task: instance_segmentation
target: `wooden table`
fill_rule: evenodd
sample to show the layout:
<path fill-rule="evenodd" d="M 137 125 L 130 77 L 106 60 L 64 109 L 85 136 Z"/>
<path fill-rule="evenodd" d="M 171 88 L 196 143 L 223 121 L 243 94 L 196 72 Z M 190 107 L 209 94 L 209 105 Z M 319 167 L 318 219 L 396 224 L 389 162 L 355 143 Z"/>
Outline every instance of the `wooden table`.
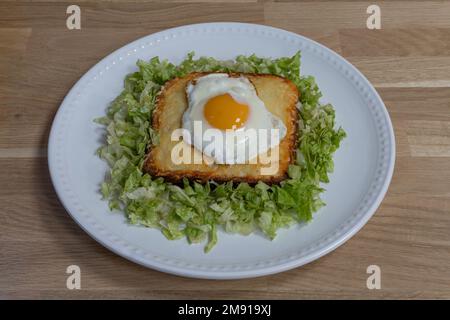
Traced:
<path fill-rule="evenodd" d="M 357 1 L 341 2 L 284 2 L 236 0 L 232 3 L 218 0 L 113 2 L 99 2 L 73 1 L 69 3 L 53 2 L 1 1 L 0 9 L 0 298 L 358 298 L 450 298 L 450 1 L 402 1 L 376 2 L 381 8 L 382 30 L 367 30 L 366 25 L 368 2 Z M 328 255 L 303 267 L 276 275 L 240 281 L 211 281 L 182 278 L 153 271 L 130 262 L 112 253 L 93 240 L 76 225 L 58 201 L 49 178 L 46 154 L 48 134 L 54 115 L 66 93 L 85 71 L 107 54 L 134 39 L 170 27 L 206 21 L 237 21 L 266 24 L 290 30 L 319 41 L 342 55 L 361 70 L 377 88 L 388 108 L 394 125 L 397 145 L 397 158 L 394 176 L 387 195 L 377 213 L 360 232 L 344 245 Z M 82 290 L 66 290 L 66 267 L 72 264 L 80 265 L 82 273 Z M 372 263 L 381 267 L 382 290 L 368 290 L 366 286 L 366 267 Z M 67 30 L 66 25 L 66 7 L 75 3 L 81 7 L 81 30 Z"/>

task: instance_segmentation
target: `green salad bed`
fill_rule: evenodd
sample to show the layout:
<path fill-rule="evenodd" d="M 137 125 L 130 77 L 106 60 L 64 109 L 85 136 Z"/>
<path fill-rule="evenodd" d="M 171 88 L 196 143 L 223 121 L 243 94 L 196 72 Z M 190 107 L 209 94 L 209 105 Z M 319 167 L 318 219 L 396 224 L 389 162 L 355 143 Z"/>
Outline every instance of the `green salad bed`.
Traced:
<path fill-rule="evenodd" d="M 101 186 L 101 193 L 109 202 L 110 209 L 124 210 L 131 224 L 138 224 L 159 229 L 170 240 L 186 237 L 190 243 L 206 242 L 205 252 L 210 251 L 218 241 L 217 232 L 220 227 L 231 233 L 249 234 L 258 229 L 262 230 L 270 239 L 274 238 L 278 229 L 297 223 L 310 221 L 314 212 L 324 205 L 319 195 L 324 191 L 320 184 L 329 182 L 328 174 L 333 171 L 333 154 L 338 148 L 345 135 L 343 128 L 335 128 L 335 111 L 330 103 L 324 105 L 319 102 L 321 93 L 313 77 L 300 75 L 300 51 L 295 56 L 272 59 L 250 56 L 238 56 L 232 61 L 221 61 L 208 57 L 194 58 L 194 53 L 190 53 L 178 66 L 154 56 L 149 62 L 139 60 L 137 64 L 139 71 L 126 76 L 123 92 L 108 107 L 106 116 L 95 120 L 106 127 L 107 141 L 98 151 L 99 156 L 107 161 L 110 167 L 110 173 Z M 213 181 L 203 184 L 185 179 L 182 187 L 142 172 L 142 167 L 149 146 L 158 144 L 158 136 L 150 125 L 157 95 L 164 83 L 175 77 L 180 77 L 194 71 L 201 72 L 240 72 L 278 75 L 289 79 L 297 85 L 300 95 L 298 148 L 296 162 L 288 168 L 289 178 L 277 185 L 270 186 L 261 182 L 253 186 L 246 183 L 217 183 Z"/>

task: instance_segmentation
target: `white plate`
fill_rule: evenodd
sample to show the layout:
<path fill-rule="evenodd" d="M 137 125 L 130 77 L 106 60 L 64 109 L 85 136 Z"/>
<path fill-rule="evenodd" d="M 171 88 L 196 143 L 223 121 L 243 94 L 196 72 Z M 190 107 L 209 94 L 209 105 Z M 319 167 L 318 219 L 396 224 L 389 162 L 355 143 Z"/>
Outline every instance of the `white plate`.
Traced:
<path fill-rule="evenodd" d="M 293 33 L 267 26 L 236 23 L 208 23 L 178 27 L 144 37 L 125 46 L 106 57 L 87 72 L 74 86 L 64 100 L 57 113 L 51 130 L 48 153 L 51 176 L 58 195 L 66 209 L 82 228 L 100 243 L 121 256 L 148 267 L 173 274 L 199 278 L 230 279 L 260 276 L 288 270 L 310 262 L 333 250 L 354 235 L 372 216 L 386 193 L 393 171 L 395 156 L 394 135 L 389 115 L 380 97 L 365 77 L 347 61 L 329 49 L 311 40 Z M 331 102 L 336 110 L 337 124 L 345 129 L 348 135 L 335 155 L 335 170 L 322 197 L 328 205 L 315 214 L 312 223 L 281 230 L 273 242 L 258 234 L 248 236 L 232 235 L 220 231 L 218 244 L 209 254 L 203 252 L 203 244 L 189 245 L 186 240 L 169 241 L 157 230 L 128 224 L 123 214 L 110 212 L 106 202 L 102 201 L 98 189 L 109 167 L 94 154 L 104 139 L 104 130 L 94 123 L 92 119 L 104 115 L 107 105 L 121 92 L 125 75 L 136 70 L 136 59 L 148 59 L 156 55 L 178 64 L 190 50 L 195 50 L 197 56 L 207 55 L 220 59 L 230 59 L 239 54 L 253 54 L 269 57 L 291 56 L 298 50 L 302 51 L 301 72 L 315 77 L 323 93 L 322 102 Z"/>

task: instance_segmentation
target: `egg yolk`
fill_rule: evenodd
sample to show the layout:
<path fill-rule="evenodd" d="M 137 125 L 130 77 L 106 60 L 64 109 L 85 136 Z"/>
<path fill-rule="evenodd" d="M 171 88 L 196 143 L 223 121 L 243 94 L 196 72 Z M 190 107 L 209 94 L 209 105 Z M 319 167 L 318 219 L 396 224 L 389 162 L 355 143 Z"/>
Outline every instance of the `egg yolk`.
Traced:
<path fill-rule="evenodd" d="M 218 129 L 226 130 L 227 129 L 236 129 L 242 126 L 246 121 L 248 117 L 249 111 L 248 105 L 239 103 L 229 94 L 222 94 L 212 98 L 205 104 L 204 109 L 204 115 L 209 124 Z"/>

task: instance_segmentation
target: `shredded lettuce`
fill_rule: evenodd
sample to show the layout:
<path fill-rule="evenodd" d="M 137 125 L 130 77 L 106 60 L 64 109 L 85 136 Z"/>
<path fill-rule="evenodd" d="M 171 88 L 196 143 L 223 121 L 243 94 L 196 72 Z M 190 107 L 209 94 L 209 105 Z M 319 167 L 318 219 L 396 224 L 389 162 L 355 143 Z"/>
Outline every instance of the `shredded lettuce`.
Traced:
<path fill-rule="evenodd" d="M 191 244 L 206 241 L 205 252 L 210 251 L 217 242 L 217 229 L 222 228 L 228 232 L 247 235 L 258 229 L 271 239 L 275 238 L 277 230 L 301 222 L 312 220 L 312 214 L 324 205 L 319 194 L 324 191 L 320 184 L 329 182 L 328 174 L 333 171 L 333 154 L 346 134 L 342 128 L 335 129 L 335 112 L 332 106 L 319 104 L 321 93 L 313 77 L 300 75 L 300 52 L 291 57 L 272 59 L 241 55 L 232 61 L 221 61 L 208 57 L 195 58 L 192 51 L 181 64 L 177 65 L 155 57 L 148 61 L 137 61 L 138 71 L 126 77 L 123 91 L 108 107 L 106 116 L 95 120 L 105 126 L 107 137 L 105 145 L 99 148 L 98 155 L 110 165 L 110 173 L 100 188 L 104 199 L 108 199 L 110 208 L 124 211 L 132 224 L 138 224 L 159 229 L 169 239 L 187 238 Z M 151 119 L 157 95 L 164 83 L 172 78 L 182 76 L 195 71 L 245 72 L 275 74 L 289 79 L 294 82 L 300 91 L 299 112 L 299 137 L 296 163 L 289 167 L 289 178 L 277 185 L 270 186 L 262 182 L 252 186 L 246 183 L 235 184 L 231 182 L 218 184 L 213 181 L 202 184 L 185 179 L 182 185 L 175 185 L 143 172 L 142 167 L 148 146 L 158 144 L 158 136 L 151 126 Z"/>

